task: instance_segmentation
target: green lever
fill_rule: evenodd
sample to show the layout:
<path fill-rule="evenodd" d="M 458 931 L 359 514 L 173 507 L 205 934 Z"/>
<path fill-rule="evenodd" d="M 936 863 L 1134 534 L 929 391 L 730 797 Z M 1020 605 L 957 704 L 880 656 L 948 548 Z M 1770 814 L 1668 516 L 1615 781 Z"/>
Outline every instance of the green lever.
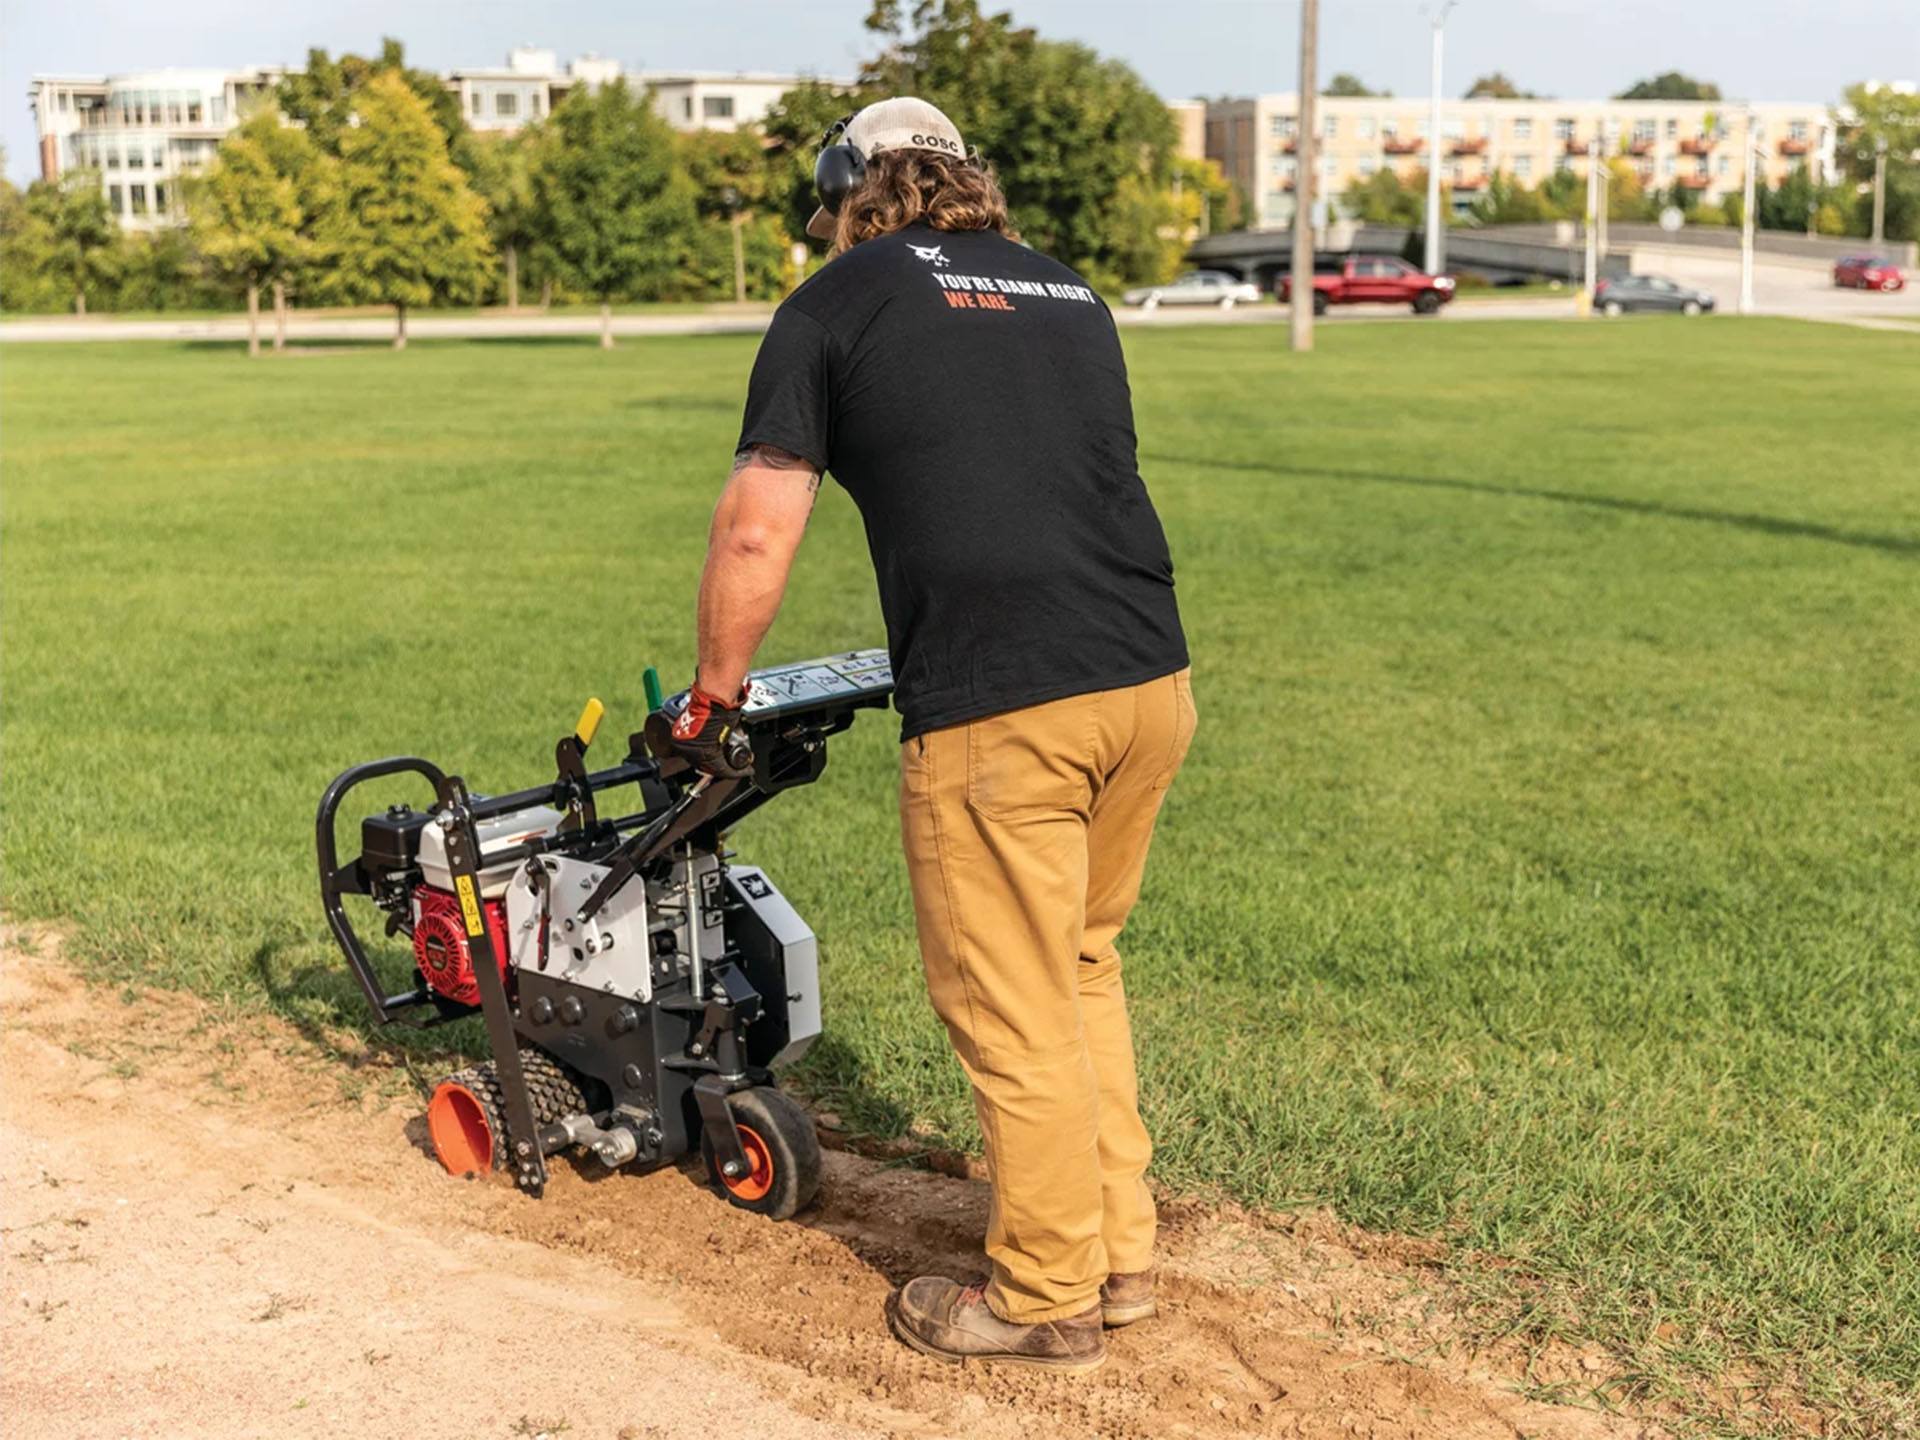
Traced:
<path fill-rule="evenodd" d="M 659 676 L 655 667 L 647 666 L 644 672 L 643 679 L 645 692 L 649 713 L 660 710 L 664 702 Z"/>

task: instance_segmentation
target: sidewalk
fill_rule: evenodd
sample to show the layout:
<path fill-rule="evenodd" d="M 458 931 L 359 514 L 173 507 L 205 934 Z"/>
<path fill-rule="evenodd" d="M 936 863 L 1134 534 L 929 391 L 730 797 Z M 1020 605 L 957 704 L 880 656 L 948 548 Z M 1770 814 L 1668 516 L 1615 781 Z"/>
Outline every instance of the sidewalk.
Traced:
<path fill-rule="evenodd" d="M 244 342 L 248 331 L 244 315 L 213 318 L 149 319 L 49 316 L 0 323 L 0 343 L 26 343 L 134 340 Z M 540 315 L 438 315 L 415 312 L 408 319 L 409 340 L 551 337 L 597 338 L 602 323 L 596 314 Z M 761 333 L 770 321 L 772 307 L 729 308 L 707 312 L 614 316 L 611 327 L 616 337 Z M 1113 312 L 1119 325 L 1285 324 L 1287 307 L 1265 303 L 1232 309 L 1164 307 L 1152 313 L 1116 306 Z M 395 326 L 391 316 L 328 316 L 291 313 L 286 333 L 289 343 L 355 341 L 370 344 L 390 343 Z M 1535 297 L 1509 300 L 1493 296 L 1460 300 L 1443 311 L 1441 318 L 1568 318 L 1574 313 L 1571 298 Z M 1428 323 L 1428 317 L 1413 317 L 1404 307 L 1368 306 L 1337 309 L 1320 323 L 1391 319 Z M 271 344 L 272 325 L 263 319 L 262 345 Z"/>

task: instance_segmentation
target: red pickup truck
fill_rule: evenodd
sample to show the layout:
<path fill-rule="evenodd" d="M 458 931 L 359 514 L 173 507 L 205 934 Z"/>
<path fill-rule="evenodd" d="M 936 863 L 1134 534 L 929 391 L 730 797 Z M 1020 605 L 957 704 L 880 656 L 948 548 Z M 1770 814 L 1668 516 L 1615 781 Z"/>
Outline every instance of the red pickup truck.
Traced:
<path fill-rule="evenodd" d="M 1313 280 L 1313 305 L 1316 314 L 1324 314 L 1330 305 L 1364 303 L 1407 304 L 1418 314 L 1433 314 L 1454 297 L 1454 282 L 1451 277 L 1430 275 L 1397 258 L 1380 256 L 1349 256 L 1315 260 Z M 1291 301 L 1291 275 L 1280 276 L 1276 285 L 1277 298 L 1283 303 Z"/>

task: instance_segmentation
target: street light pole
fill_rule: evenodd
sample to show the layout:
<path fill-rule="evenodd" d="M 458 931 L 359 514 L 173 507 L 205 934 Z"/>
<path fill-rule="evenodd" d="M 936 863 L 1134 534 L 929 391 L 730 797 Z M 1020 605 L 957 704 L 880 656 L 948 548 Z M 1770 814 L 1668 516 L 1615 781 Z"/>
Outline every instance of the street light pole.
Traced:
<path fill-rule="evenodd" d="M 1292 250 L 1289 297 L 1290 349 L 1303 352 L 1313 349 L 1314 253 L 1313 208 L 1317 185 L 1316 137 L 1317 123 L 1317 29 L 1319 0 L 1301 0 L 1298 115 L 1296 121 L 1295 205 L 1292 220 Z"/>
<path fill-rule="evenodd" d="M 741 192 L 730 186 L 721 191 L 721 199 L 727 210 L 732 243 L 735 304 L 744 304 L 746 299 L 744 251 L 742 228 L 744 217 Z"/>
<path fill-rule="evenodd" d="M 1440 213 L 1440 155 L 1444 24 L 1456 0 L 1442 0 L 1435 12 L 1432 24 L 1430 115 L 1427 154 L 1427 188 L 1425 222 L 1424 269 L 1430 274 L 1440 274 L 1443 261 L 1444 218 Z"/>
<path fill-rule="evenodd" d="M 1598 257 L 1599 166 L 1601 142 L 1597 134 L 1588 141 L 1587 191 L 1586 195 L 1583 305 L 1590 310 L 1597 283 Z"/>
<path fill-rule="evenodd" d="M 1755 182 L 1756 156 L 1759 145 L 1758 120 L 1750 106 L 1745 113 L 1745 161 L 1743 187 L 1740 283 L 1738 309 L 1741 315 L 1751 315 L 1754 309 L 1754 284 Z"/>
<path fill-rule="evenodd" d="M 1884 197 L 1888 142 L 1884 135 L 1876 138 L 1871 237 L 1872 244 L 1877 247 L 1884 243 Z"/>

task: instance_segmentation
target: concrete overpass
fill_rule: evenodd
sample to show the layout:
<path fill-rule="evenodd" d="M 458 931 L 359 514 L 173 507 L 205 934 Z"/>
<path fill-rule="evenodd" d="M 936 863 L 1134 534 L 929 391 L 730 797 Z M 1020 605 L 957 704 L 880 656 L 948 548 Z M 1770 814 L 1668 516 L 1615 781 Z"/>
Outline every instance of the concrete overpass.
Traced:
<path fill-rule="evenodd" d="M 1584 239 L 1573 221 L 1523 225 L 1449 228 L 1446 239 L 1446 266 L 1452 273 L 1473 272 L 1497 284 L 1533 280 L 1557 280 L 1578 285 L 1584 273 Z M 1713 268 L 1715 262 L 1738 261 L 1739 231 L 1721 227 L 1694 226 L 1670 233 L 1654 225 L 1622 223 L 1609 227 L 1609 252 L 1599 263 L 1602 277 L 1649 269 L 1634 260 L 1641 251 Z M 1290 273 L 1292 235 L 1288 228 L 1223 233 L 1198 240 L 1187 253 L 1190 265 L 1229 271 L 1270 291 L 1277 276 Z M 1759 265 L 1827 271 L 1838 257 L 1871 248 L 1865 240 L 1806 236 L 1790 232 L 1762 231 L 1756 235 L 1756 254 Z M 1341 222 L 1329 227 L 1315 248 L 1322 253 L 1393 255 L 1419 263 L 1424 240 L 1420 230 Z M 1910 242 L 1894 242 L 1877 248 L 1914 271 L 1916 247 Z"/>
<path fill-rule="evenodd" d="M 1498 284 L 1553 279 L 1579 284 L 1583 274 L 1584 254 L 1576 236 L 1571 244 L 1551 234 L 1512 236 L 1492 230 L 1450 229 L 1447 238 L 1447 268 L 1456 274 L 1468 270 Z M 1193 266 L 1229 271 L 1270 291 L 1279 276 L 1290 273 L 1292 236 L 1288 228 L 1233 232 L 1206 237 L 1193 244 L 1186 257 Z M 1346 224 L 1331 226 L 1317 249 L 1325 252 L 1399 256 L 1418 263 L 1423 240 L 1420 232 L 1409 228 Z M 1601 270 L 1602 275 L 1628 274 L 1630 258 L 1617 247 Z"/>

